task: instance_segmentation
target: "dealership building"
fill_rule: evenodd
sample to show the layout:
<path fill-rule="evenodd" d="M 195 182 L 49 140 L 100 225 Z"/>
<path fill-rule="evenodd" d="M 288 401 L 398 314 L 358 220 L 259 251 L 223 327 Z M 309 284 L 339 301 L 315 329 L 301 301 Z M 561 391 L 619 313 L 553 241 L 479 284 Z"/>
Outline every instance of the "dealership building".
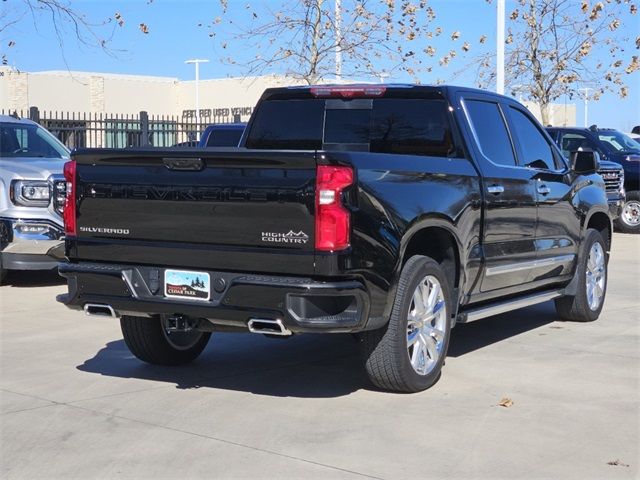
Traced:
<path fill-rule="evenodd" d="M 22 72 L 6 67 L 0 67 L 0 109 L 12 111 L 25 111 L 34 106 L 43 111 L 84 112 L 118 114 L 136 114 L 144 110 L 150 115 L 184 116 L 193 115 L 195 107 L 196 86 L 194 81 L 184 81 L 179 78 L 64 71 Z M 245 121 L 265 88 L 296 83 L 290 78 L 273 76 L 242 78 L 200 79 L 199 84 L 199 104 L 204 113 L 213 116 L 239 116 Z"/>
<path fill-rule="evenodd" d="M 197 128 L 189 129 L 195 120 L 196 81 L 179 78 L 64 71 L 22 72 L 9 67 L 0 67 L 0 111 L 34 117 L 61 137 L 70 146 L 100 146 L 115 147 L 139 144 L 134 137 L 144 131 L 141 124 L 148 120 L 148 128 L 155 137 L 154 145 L 165 146 L 184 140 L 191 140 L 198 135 Z M 198 83 L 199 99 L 199 118 L 201 124 L 247 121 L 259 97 L 266 88 L 300 83 L 291 78 L 274 75 L 242 78 L 201 79 Z M 576 109 L 574 104 L 553 104 L 549 118 L 553 125 L 575 125 Z M 526 104 L 539 119 L 539 109 L 536 104 Z M 67 134 L 77 136 L 71 139 Z"/>

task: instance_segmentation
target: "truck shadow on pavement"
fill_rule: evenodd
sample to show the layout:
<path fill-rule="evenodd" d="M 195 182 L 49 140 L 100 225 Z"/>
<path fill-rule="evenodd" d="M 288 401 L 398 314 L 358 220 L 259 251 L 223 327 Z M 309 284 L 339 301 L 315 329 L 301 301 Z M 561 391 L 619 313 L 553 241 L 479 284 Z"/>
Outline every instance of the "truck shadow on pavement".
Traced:
<path fill-rule="evenodd" d="M 298 335 L 288 339 L 272 339 L 250 334 L 212 334 L 209 345 L 200 357 L 192 364 L 182 367 L 163 367 L 148 365 L 136 359 L 129 351 L 123 340 L 111 341 L 92 358 L 77 367 L 80 371 L 121 378 L 135 378 L 175 384 L 177 389 L 210 388 L 250 392 L 255 394 L 280 397 L 327 398 L 344 396 L 361 389 L 374 390 L 364 371 L 357 341 L 351 335 Z M 453 332 L 448 357 L 460 357 L 487 346 L 547 325 L 557 320 L 553 303 L 544 304 L 482 320 L 471 324 L 456 326 Z"/>
<path fill-rule="evenodd" d="M 138 378 L 162 382 L 175 383 L 177 389 L 211 388 L 249 392 L 260 395 L 283 397 L 323 398 L 344 396 L 369 385 L 362 369 L 356 341 L 350 335 L 298 335 L 289 339 L 272 339 L 250 334 L 214 333 L 207 348 L 194 363 L 181 367 L 164 367 L 148 365 L 135 358 L 129 351 L 124 340 L 111 341 L 93 357 L 77 367 L 81 371 L 122 378 Z"/>

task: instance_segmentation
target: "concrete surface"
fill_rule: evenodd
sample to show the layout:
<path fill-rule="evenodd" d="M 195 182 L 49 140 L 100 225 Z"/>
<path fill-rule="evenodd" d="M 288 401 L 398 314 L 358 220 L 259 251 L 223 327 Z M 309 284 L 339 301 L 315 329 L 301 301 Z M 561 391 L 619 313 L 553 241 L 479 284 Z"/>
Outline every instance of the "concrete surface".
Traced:
<path fill-rule="evenodd" d="M 156 368 L 138 362 L 126 349 L 116 320 L 90 318 L 56 304 L 54 297 L 66 288 L 55 276 L 36 273 L 13 274 L 0 290 L 1 314 L 0 476 L 5 479 L 172 478 L 341 478 L 614 479 L 638 478 L 640 421 L 640 237 L 615 234 L 609 290 L 603 315 L 593 324 L 560 322 L 550 303 L 456 327 L 443 377 L 430 391 L 406 396 L 371 390 L 361 370 L 355 342 L 350 336 L 299 336 L 286 341 L 250 335 L 216 334 L 200 359 L 189 368 Z M 497 405 L 504 396 L 514 401 L 508 408 Z"/>

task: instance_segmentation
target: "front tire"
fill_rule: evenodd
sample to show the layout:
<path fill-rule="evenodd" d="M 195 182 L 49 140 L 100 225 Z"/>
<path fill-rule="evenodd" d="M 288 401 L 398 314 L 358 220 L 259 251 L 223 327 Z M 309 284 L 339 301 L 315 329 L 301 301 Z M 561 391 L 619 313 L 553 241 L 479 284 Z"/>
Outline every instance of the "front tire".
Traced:
<path fill-rule="evenodd" d="M 630 191 L 632 192 L 627 192 L 626 199 L 619 216 L 616 220 L 616 226 L 622 233 L 640 233 L 640 191 Z"/>
<path fill-rule="evenodd" d="M 562 297 L 555 300 L 556 312 L 564 320 L 587 322 L 596 320 L 601 313 L 604 303 L 608 278 L 608 260 L 606 252 L 606 244 L 602 236 L 597 230 L 589 229 L 582 247 L 577 271 L 578 279 L 577 291 L 575 295 Z"/>
<path fill-rule="evenodd" d="M 403 392 L 417 392 L 427 389 L 438 380 L 447 352 L 450 334 L 451 296 L 450 287 L 445 272 L 435 260 L 424 256 L 413 256 L 407 262 L 402 271 L 389 323 L 381 329 L 364 333 L 362 342 L 365 358 L 365 366 L 369 377 L 373 384 L 382 389 Z"/>
<path fill-rule="evenodd" d="M 211 336 L 210 332 L 191 331 L 187 332 L 169 332 L 165 327 L 163 318 L 152 318 L 129 316 L 122 316 L 120 320 L 121 328 L 125 342 L 132 353 L 139 359 L 150 364 L 168 366 L 184 365 L 191 362 L 199 356 L 206 346 Z"/>

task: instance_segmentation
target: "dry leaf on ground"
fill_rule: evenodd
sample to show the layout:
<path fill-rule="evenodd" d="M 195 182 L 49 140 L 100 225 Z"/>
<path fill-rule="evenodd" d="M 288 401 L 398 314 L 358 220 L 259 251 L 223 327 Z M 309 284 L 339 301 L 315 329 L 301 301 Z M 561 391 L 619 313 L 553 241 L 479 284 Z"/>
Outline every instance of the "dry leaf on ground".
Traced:
<path fill-rule="evenodd" d="M 617 459 L 612 461 L 607 462 L 607 465 L 614 466 L 618 466 L 629 467 L 629 464 L 623 463 L 621 460 Z"/>

